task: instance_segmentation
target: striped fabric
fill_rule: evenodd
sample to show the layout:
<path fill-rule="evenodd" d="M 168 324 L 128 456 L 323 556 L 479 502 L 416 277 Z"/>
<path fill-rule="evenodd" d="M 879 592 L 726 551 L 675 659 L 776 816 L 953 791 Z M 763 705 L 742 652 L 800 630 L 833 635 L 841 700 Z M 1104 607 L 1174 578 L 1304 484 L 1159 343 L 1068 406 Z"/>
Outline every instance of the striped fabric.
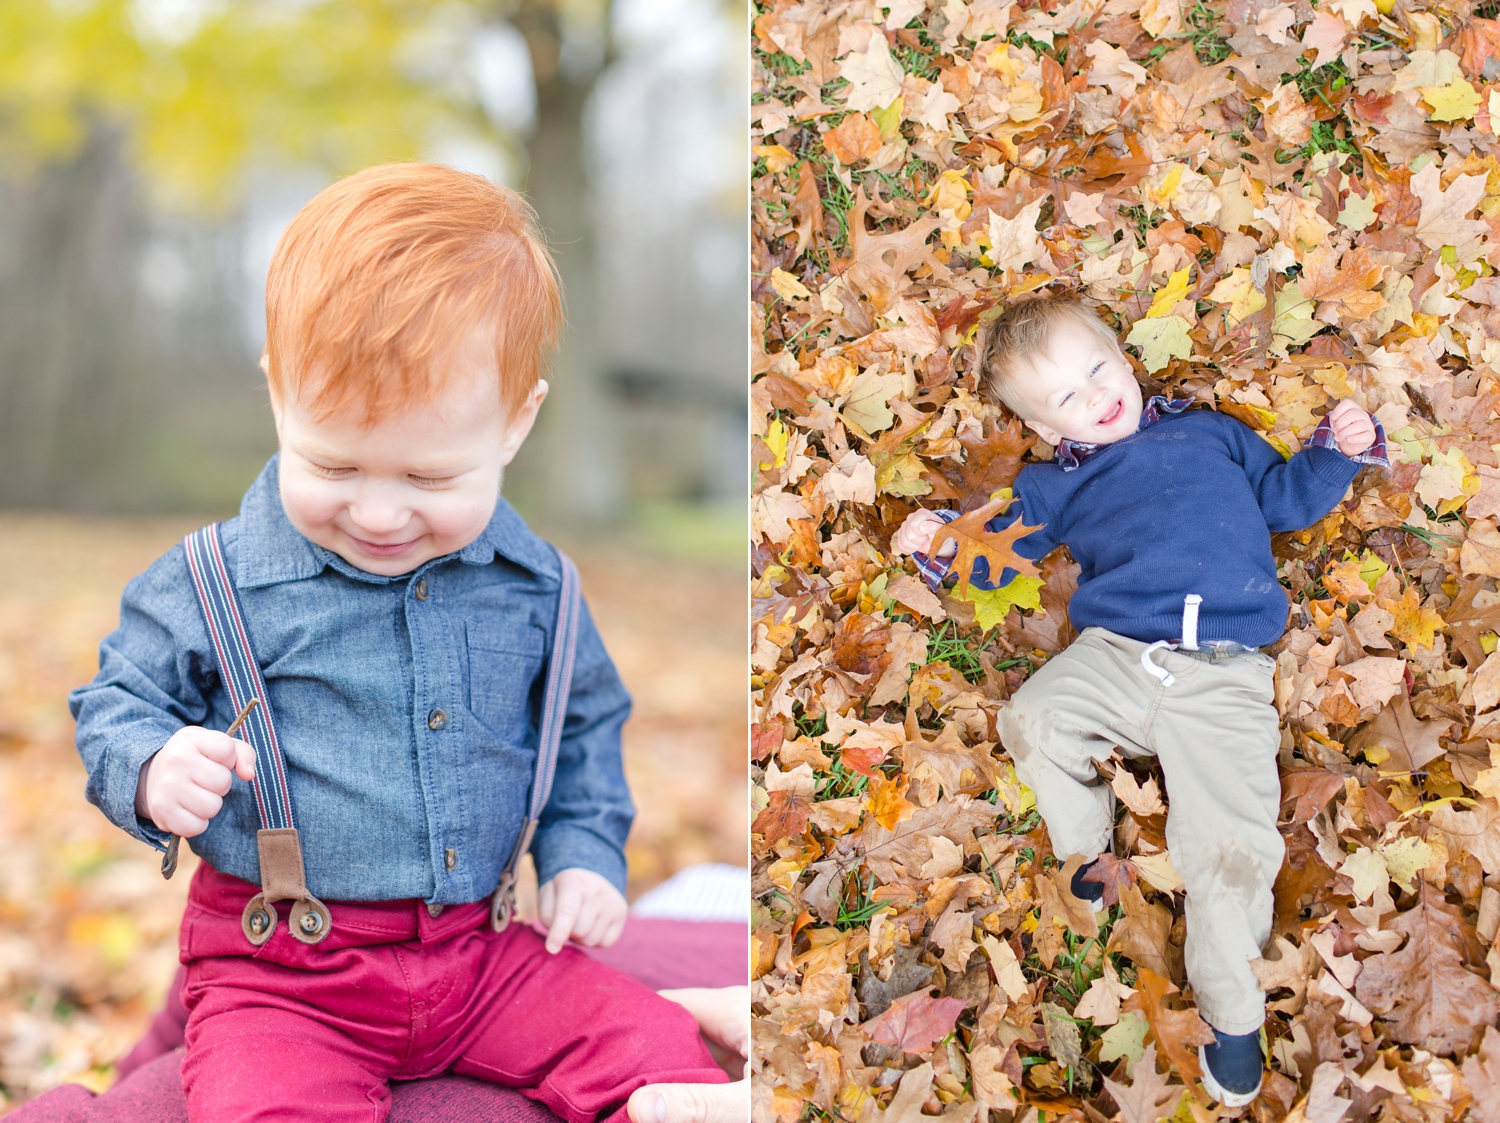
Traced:
<path fill-rule="evenodd" d="M 581 612 L 580 581 L 575 565 L 566 555 L 558 551 L 562 574 L 557 621 L 545 687 L 543 717 L 540 731 L 536 772 L 532 788 L 528 818 L 533 827 L 546 805 L 552 787 L 574 668 L 578 624 Z"/>
<path fill-rule="evenodd" d="M 256 761 L 253 785 L 262 830 L 295 828 L 287 781 L 285 760 L 278 739 L 264 681 L 250 642 L 238 598 L 225 564 L 218 524 L 213 524 L 187 536 L 183 543 L 196 594 L 217 657 L 222 678 L 235 712 L 242 711 L 251 698 L 260 699 L 238 734 L 253 747 Z"/>

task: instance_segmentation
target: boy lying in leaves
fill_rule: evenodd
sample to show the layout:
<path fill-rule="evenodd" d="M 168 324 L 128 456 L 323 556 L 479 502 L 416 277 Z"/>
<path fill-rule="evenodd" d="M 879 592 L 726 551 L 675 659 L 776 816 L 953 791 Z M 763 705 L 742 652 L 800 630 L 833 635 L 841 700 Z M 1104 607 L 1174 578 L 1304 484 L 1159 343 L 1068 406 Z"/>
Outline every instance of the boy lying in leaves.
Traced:
<path fill-rule="evenodd" d="M 1288 460 L 1237 419 L 1159 396 L 1146 402 L 1113 333 L 1073 297 L 1051 296 L 1013 306 L 995 321 L 980 344 L 981 383 L 987 396 L 1008 406 L 1057 450 L 1053 463 L 1029 465 L 1019 475 L 1010 509 L 987 526 L 993 533 L 1024 517 L 1014 549 L 1021 559 L 1038 559 L 1065 543 L 1082 570 L 1069 612 L 1080 638 L 1026 681 L 1000 715 L 998 728 L 1019 776 L 1034 792 L 1058 856 L 1087 858 L 1071 879 L 1072 892 L 1102 907 L 1102 883 L 1089 872 L 1112 840 L 1114 797 L 1093 766 L 1112 753 L 1159 756 L 1171 804 L 1166 833 L 1170 854 L 1187 890 L 1185 966 L 1200 1010 L 1217 1040 L 1199 1049 L 1207 1090 L 1228 1107 L 1249 1104 L 1261 1087 L 1264 998 L 1250 965 L 1270 935 L 1274 884 L 1284 851 L 1276 823 L 1280 798 L 1272 659 L 1259 650 L 1280 638 L 1288 618 L 1288 600 L 1277 579 L 1269 534 L 1310 526 L 1338 504 L 1363 464 L 1388 465 L 1382 428 L 1351 399 L 1337 402 L 1299 453 Z M 935 588 L 954 566 L 984 545 L 950 523 L 960 512 L 922 510 L 908 517 L 894 540 Z M 1011 579 L 1009 569 L 994 583 L 982 555 L 959 578 L 990 589 Z"/>

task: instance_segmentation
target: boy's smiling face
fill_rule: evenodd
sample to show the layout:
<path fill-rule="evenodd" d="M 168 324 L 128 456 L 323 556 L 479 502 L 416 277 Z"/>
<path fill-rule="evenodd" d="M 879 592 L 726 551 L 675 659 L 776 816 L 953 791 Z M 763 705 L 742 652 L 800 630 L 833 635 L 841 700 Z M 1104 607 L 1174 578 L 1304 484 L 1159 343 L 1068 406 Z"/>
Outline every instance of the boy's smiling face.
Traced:
<path fill-rule="evenodd" d="M 1063 439 L 1094 444 L 1111 444 L 1137 431 L 1143 406 L 1142 392 L 1129 364 L 1117 346 L 1084 326 L 1063 322 L 1053 331 L 1046 350 L 1029 358 L 1015 376 L 1009 390 L 1020 401 L 1022 417 L 1045 440 L 1054 445 Z"/>
<path fill-rule="evenodd" d="M 483 532 L 495 510 L 502 473 L 529 433 L 548 386 L 543 380 L 509 418 L 501 405 L 496 374 L 479 364 L 464 364 L 476 369 L 449 379 L 426 405 L 367 424 L 360 417 L 338 414 L 319 420 L 296 400 L 272 401 L 281 449 L 279 473 L 281 500 L 291 523 L 308 538 L 368 573 L 392 577 L 412 571 L 431 559 L 461 550 Z"/>

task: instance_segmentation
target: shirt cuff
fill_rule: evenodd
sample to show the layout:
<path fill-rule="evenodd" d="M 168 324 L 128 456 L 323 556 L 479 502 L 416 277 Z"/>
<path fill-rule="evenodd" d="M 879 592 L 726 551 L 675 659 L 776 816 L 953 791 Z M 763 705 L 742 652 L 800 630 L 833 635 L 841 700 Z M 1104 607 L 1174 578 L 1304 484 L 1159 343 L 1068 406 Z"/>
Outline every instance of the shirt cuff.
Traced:
<path fill-rule="evenodd" d="M 1371 419 L 1375 429 L 1375 438 L 1369 448 L 1362 452 L 1351 456 L 1345 454 L 1339 449 L 1328 418 L 1323 417 L 1305 443 L 1305 447 L 1320 448 L 1338 452 L 1349 460 L 1356 463 L 1389 468 L 1386 434 L 1381 423 L 1371 415 Z"/>
<path fill-rule="evenodd" d="M 604 840 L 586 828 L 567 823 L 557 823 L 545 828 L 539 828 L 531 847 L 538 874 L 538 885 L 544 884 L 566 868 L 583 868 L 599 874 L 624 895 L 626 886 L 626 865 L 623 853 L 614 845 Z"/>
<path fill-rule="evenodd" d="M 934 593 L 938 593 L 952 566 L 952 558 L 935 557 L 919 552 L 913 552 L 912 557 L 918 569 L 918 573 Z M 962 512 L 945 509 L 935 509 L 930 512 L 937 516 L 946 524 L 960 517 Z"/>
<path fill-rule="evenodd" d="M 137 813 L 135 803 L 141 768 L 147 760 L 163 747 L 180 726 L 161 727 L 136 725 L 137 736 L 118 739 L 110 745 L 98 775 L 101 782 L 98 787 L 91 786 L 89 797 L 111 821 L 137 839 L 159 850 L 165 850 L 171 836 Z"/>

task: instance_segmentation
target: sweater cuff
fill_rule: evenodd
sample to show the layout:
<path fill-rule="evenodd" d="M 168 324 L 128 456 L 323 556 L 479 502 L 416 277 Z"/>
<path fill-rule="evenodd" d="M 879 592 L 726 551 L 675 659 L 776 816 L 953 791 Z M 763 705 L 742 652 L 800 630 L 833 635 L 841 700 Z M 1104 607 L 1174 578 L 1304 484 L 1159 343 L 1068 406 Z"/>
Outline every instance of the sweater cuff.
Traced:
<path fill-rule="evenodd" d="M 159 850 L 164 850 L 172 835 L 157 828 L 153 822 L 138 815 L 135 803 L 141 768 L 147 760 L 163 747 L 180 726 L 159 726 L 143 723 L 132 726 L 132 736 L 118 738 L 107 748 L 102 764 L 90 782 L 88 796 L 110 820 L 133 837 Z"/>
<path fill-rule="evenodd" d="M 620 849 L 586 828 L 567 823 L 559 823 L 539 829 L 531 847 L 538 873 L 538 885 L 545 884 L 565 868 L 582 868 L 600 874 L 624 895 L 626 886 L 626 862 Z"/>
<path fill-rule="evenodd" d="M 1361 462 L 1347 456 L 1335 448 L 1313 446 L 1304 449 L 1304 454 L 1309 458 L 1309 465 L 1316 476 L 1331 485 L 1337 485 L 1341 491 L 1351 484 L 1363 466 Z"/>

